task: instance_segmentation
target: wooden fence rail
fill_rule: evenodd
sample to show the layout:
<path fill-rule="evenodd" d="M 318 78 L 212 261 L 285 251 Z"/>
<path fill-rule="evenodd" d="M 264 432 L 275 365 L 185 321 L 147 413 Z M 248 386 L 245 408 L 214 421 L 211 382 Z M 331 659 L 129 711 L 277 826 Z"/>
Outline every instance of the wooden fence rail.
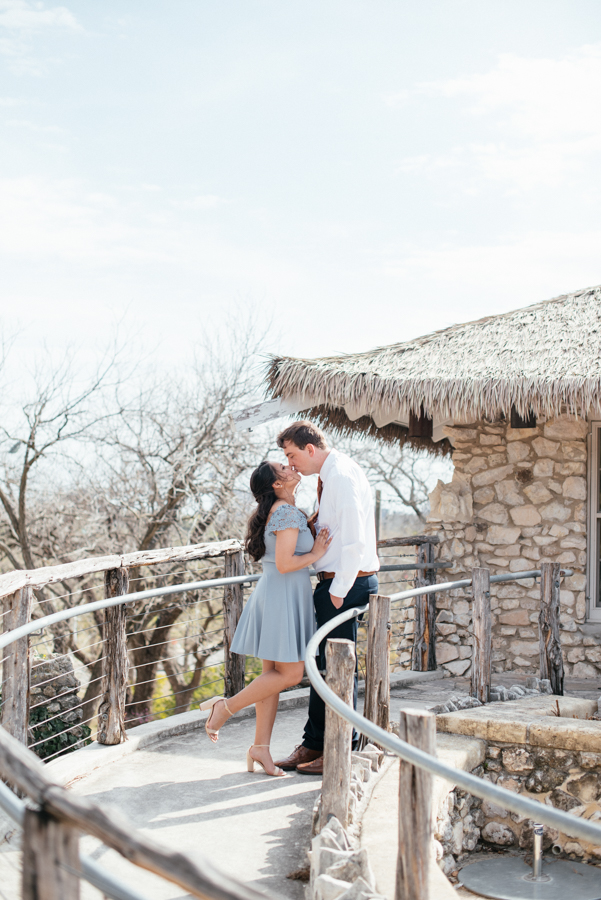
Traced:
<path fill-rule="evenodd" d="M 75 900 L 78 896 L 61 863 L 66 863 L 71 871 L 79 871 L 79 859 L 76 853 L 76 829 L 93 836 L 131 862 L 176 884 L 185 891 L 202 900 L 265 900 L 266 894 L 241 883 L 218 869 L 196 852 L 194 860 L 185 854 L 167 849 L 140 832 L 124 817 L 113 808 L 106 812 L 96 804 L 67 790 L 50 779 L 44 766 L 35 755 L 0 727 L 0 773 L 39 807 L 39 811 L 26 813 L 23 876 L 23 897 L 32 900 Z M 42 882 L 44 891 L 38 890 Z"/>
<path fill-rule="evenodd" d="M 225 577 L 246 574 L 241 541 L 230 540 L 174 548 L 166 548 L 83 560 L 58 566 L 12 572 L 0 577 L 0 594 L 3 604 L 3 624 L 5 633 L 31 621 L 33 590 L 67 578 L 79 577 L 95 573 L 104 573 L 105 598 L 110 598 L 128 594 L 128 569 L 171 562 L 188 562 L 225 556 Z M 128 653 L 126 629 L 126 604 L 104 609 L 102 629 L 103 651 L 101 694 L 98 712 L 97 742 L 108 745 L 117 744 L 126 740 L 125 717 L 128 665 Z M 5 649 L 2 670 L 2 726 L 25 745 L 28 741 L 29 707 L 31 672 L 29 653 L 29 636 L 17 640 Z M 244 687 L 245 657 L 228 652 L 242 611 L 243 595 L 242 585 L 231 585 L 224 588 L 224 675 L 227 697 Z"/>

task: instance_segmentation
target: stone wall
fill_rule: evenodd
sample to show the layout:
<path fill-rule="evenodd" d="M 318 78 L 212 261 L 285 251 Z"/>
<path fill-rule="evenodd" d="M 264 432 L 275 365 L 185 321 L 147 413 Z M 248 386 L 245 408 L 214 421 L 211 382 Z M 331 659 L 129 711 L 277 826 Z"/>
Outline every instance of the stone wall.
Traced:
<path fill-rule="evenodd" d="M 485 765 L 473 770 L 473 774 L 492 781 L 516 793 L 524 794 L 551 806 L 594 821 L 601 820 L 601 754 L 587 751 L 580 752 L 496 742 L 487 744 Z M 437 815 L 434 834 L 437 859 L 442 869 L 448 876 L 477 849 L 518 848 L 531 853 L 533 844 L 533 821 L 526 817 L 511 813 L 489 801 L 483 801 L 456 787 L 446 797 Z M 545 825 L 542 848 L 558 856 L 601 864 L 601 847 L 582 842 Z"/>
<path fill-rule="evenodd" d="M 492 741 L 487 745 L 485 768 L 486 776 L 492 781 L 516 793 L 528 795 L 548 805 L 594 821 L 601 820 L 601 754 L 588 751 L 576 751 L 527 745 L 517 745 Z M 532 821 L 515 813 L 510 813 L 494 804 L 484 801 L 475 822 L 481 829 L 481 838 L 494 846 L 518 846 L 522 849 L 532 850 Z M 557 855 L 596 861 L 601 860 L 601 847 L 584 843 L 545 825 L 544 831 L 543 850 L 551 849 Z"/>
<path fill-rule="evenodd" d="M 538 568 L 543 560 L 556 561 L 574 570 L 573 576 L 563 579 L 561 589 L 561 624 L 566 674 L 583 677 L 597 677 L 601 671 L 601 649 L 598 638 L 584 635 L 581 628 L 586 616 L 586 572 L 587 422 L 567 415 L 548 420 L 540 419 L 534 429 L 512 429 L 505 420 L 492 422 L 485 421 L 444 429 L 453 445 L 454 476 L 450 484 L 438 483 L 431 495 L 429 530 L 439 536 L 439 558 L 452 560 L 452 568 L 444 571 L 445 581 L 469 577 L 473 566 L 487 566 L 494 575 Z M 534 674 L 538 672 L 539 647 L 537 623 L 541 588 L 531 580 L 490 586 L 493 618 L 493 671 L 515 670 Z M 452 675 L 466 675 L 471 668 L 471 593 L 469 589 L 437 594 L 437 661 Z M 399 665 L 408 666 L 413 638 L 413 611 L 407 608 L 399 648 Z"/>
<path fill-rule="evenodd" d="M 87 724 L 82 724 L 83 714 L 79 692 L 82 686 L 75 674 L 71 660 L 68 656 L 51 655 L 46 657 L 33 657 L 32 662 L 30 700 L 29 743 L 36 754 L 43 759 L 81 748 L 90 742 L 91 730 Z"/>

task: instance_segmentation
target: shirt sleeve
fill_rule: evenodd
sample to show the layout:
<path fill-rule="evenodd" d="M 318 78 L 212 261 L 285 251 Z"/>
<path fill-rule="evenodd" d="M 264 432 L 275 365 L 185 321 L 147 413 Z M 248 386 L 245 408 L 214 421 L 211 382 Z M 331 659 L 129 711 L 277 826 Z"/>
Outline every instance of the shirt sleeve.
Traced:
<path fill-rule="evenodd" d="M 359 488 L 349 476 L 332 479 L 333 497 L 341 540 L 340 563 L 330 588 L 330 594 L 336 597 L 345 598 L 356 580 L 359 569 L 359 562 L 362 558 L 366 543 L 365 526 L 363 520 L 363 506 Z"/>
<path fill-rule="evenodd" d="M 302 512 L 295 507 L 288 504 L 284 504 L 276 509 L 272 515 L 267 527 L 268 530 L 275 532 L 290 529 L 300 529 L 303 523 L 306 524 L 306 520 Z"/>

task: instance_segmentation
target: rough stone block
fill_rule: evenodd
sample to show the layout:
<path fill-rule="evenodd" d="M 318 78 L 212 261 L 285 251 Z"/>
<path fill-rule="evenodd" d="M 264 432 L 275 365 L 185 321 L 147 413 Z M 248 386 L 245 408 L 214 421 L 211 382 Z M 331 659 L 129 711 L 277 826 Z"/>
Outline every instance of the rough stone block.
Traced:
<path fill-rule="evenodd" d="M 552 477 L 554 470 L 554 463 L 552 459 L 544 458 L 540 458 L 534 465 L 533 471 L 536 478 Z"/>
<path fill-rule="evenodd" d="M 364 848 L 354 851 L 350 851 L 345 854 L 345 858 L 338 861 L 328 867 L 325 873 L 335 879 L 348 882 L 354 882 L 359 878 L 363 878 L 373 891 L 375 887 L 375 879 L 369 863 L 367 852 Z"/>
<path fill-rule="evenodd" d="M 487 539 L 490 544 L 497 545 L 505 544 L 506 545 L 514 545 L 517 541 L 520 535 L 520 529 L 516 527 L 506 527 L 498 525 L 494 525 L 488 528 Z"/>
<path fill-rule="evenodd" d="M 501 481 L 511 474 L 513 467 L 508 465 L 490 469 L 486 471 L 475 474 L 472 479 L 472 485 L 475 487 L 481 487 Z"/>
<path fill-rule="evenodd" d="M 527 626 L 529 623 L 529 614 L 527 610 L 518 608 L 507 612 L 501 613 L 499 617 L 499 623 L 506 625 L 520 625 Z"/>
<path fill-rule="evenodd" d="M 523 504 L 524 501 L 514 481 L 512 480 L 498 482 L 493 486 L 498 499 L 502 502 L 512 506 L 517 506 Z"/>
<path fill-rule="evenodd" d="M 358 878 L 344 894 L 340 895 L 340 900 L 387 900 L 381 895 L 377 894 L 373 888 L 362 878 Z"/>
<path fill-rule="evenodd" d="M 585 440 L 588 428 L 586 421 L 580 418 L 568 415 L 561 415 L 553 419 L 550 419 L 544 426 L 544 436 L 554 440 L 569 441 Z"/>
<path fill-rule="evenodd" d="M 313 896 L 314 900 L 335 900 L 349 888 L 349 883 L 332 877 L 323 873 L 315 879 L 313 887 Z"/>
<path fill-rule="evenodd" d="M 446 642 L 437 643 L 436 654 L 438 664 L 443 664 L 458 658 L 459 654 L 458 647 Z"/>
<path fill-rule="evenodd" d="M 549 440 L 542 437 L 538 437 L 531 443 L 538 457 L 550 457 L 554 458 L 559 455 L 560 447 L 558 443 Z"/>
<path fill-rule="evenodd" d="M 564 504 L 556 500 L 540 508 L 541 515 L 545 521 L 556 520 L 560 522 L 564 522 L 570 518 L 570 509 Z"/>
<path fill-rule="evenodd" d="M 601 799 L 601 778 L 597 773 L 589 772 L 568 782 L 566 788 L 570 795 L 578 799 L 580 804 L 586 804 Z"/>
<path fill-rule="evenodd" d="M 515 525 L 524 526 L 533 526 L 539 524 L 542 520 L 540 514 L 534 505 L 526 505 L 510 509 L 510 515 Z"/>
<path fill-rule="evenodd" d="M 530 454 L 530 449 L 527 443 L 520 441 L 514 441 L 509 444 L 507 448 L 507 455 L 509 463 L 515 463 L 527 459 Z"/>
<path fill-rule="evenodd" d="M 490 801 L 483 801 L 481 808 L 483 814 L 486 818 L 493 819 L 503 819 L 507 817 L 508 813 L 504 808 Z"/>
<path fill-rule="evenodd" d="M 568 528 L 564 526 L 556 524 L 553 524 L 549 530 L 549 534 L 556 538 L 562 538 L 566 536 L 570 533 Z"/>
<path fill-rule="evenodd" d="M 490 503 L 494 499 L 495 493 L 493 487 L 487 486 L 476 491 L 473 495 L 473 499 L 475 503 L 479 504 L 483 504 Z"/>
<path fill-rule="evenodd" d="M 568 476 L 563 483 L 562 492 L 563 496 L 571 499 L 582 500 L 586 500 L 586 479 L 580 476 Z"/>
<path fill-rule="evenodd" d="M 511 748 L 502 751 L 502 760 L 504 768 L 509 772 L 519 774 L 529 772 L 534 768 L 534 760 L 531 754 L 523 748 Z"/>
<path fill-rule="evenodd" d="M 515 843 L 515 836 L 512 830 L 506 825 L 496 822 L 488 822 L 482 830 L 482 839 L 487 842 L 500 846 L 508 846 Z"/>
<path fill-rule="evenodd" d="M 574 460 L 583 462 L 586 461 L 587 455 L 585 442 L 575 441 L 577 442 L 568 442 L 562 443 L 562 452 L 565 458 L 569 460 Z"/>
<path fill-rule="evenodd" d="M 530 429 L 514 429 L 507 427 L 505 434 L 505 438 L 508 443 L 518 440 L 526 440 L 536 435 L 541 433 L 538 427 Z"/>
<path fill-rule="evenodd" d="M 523 824 L 520 836 L 519 845 L 521 849 L 525 849 L 532 850 L 533 846 L 533 830 L 534 822 L 528 818 Z M 555 829 L 548 826 L 544 826 L 543 831 L 543 851 L 549 850 L 559 837 L 559 833 Z"/>
<path fill-rule="evenodd" d="M 598 669 L 593 665 L 582 662 L 578 662 L 574 667 L 572 676 L 582 678 L 597 678 L 599 674 Z"/>
<path fill-rule="evenodd" d="M 478 431 L 475 429 L 447 426 L 443 426 L 443 433 L 449 440 L 454 447 L 457 442 L 465 442 L 470 444 L 477 441 L 478 437 Z"/>
<path fill-rule="evenodd" d="M 505 525 L 508 521 L 507 509 L 500 503 L 496 502 L 488 505 L 481 509 L 478 514 L 479 517 L 491 523 Z"/>
<path fill-rule="evenodd" d="M 524 493 L 528 498 L 532 504 L 541 505 L 539 504 L 549 502 L 552 498 L 552 494 L 539 482 L 535 482 L 535 483 L 524 488 Z"/>
<path fill-rule="evenodd" d="M 465 674 L 469 668 L 471 664 L 471 659 L 464 659 L 450 662 L 443 664 L 443 667 L 454 675 L 458 675 L 457 676 Z"/>

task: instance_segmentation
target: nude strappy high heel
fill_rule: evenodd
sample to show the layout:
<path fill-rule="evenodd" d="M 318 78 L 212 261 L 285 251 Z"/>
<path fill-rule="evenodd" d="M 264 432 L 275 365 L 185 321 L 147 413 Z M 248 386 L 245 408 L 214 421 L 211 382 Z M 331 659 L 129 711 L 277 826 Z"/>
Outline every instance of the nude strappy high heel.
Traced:
<path fill-rule="evenodd" d="M 253 744 L 246 753 L 247 763 L 247 768 L 248 772 L 254 772 L 255 764 L 256 762 L 264 770 L 265 774 L 276 777 L 280 777 L 286 774 L 283 769 L 275 766 L 275 771 L 272 773 L 267 772 L 264 764 L 260 760 L 256 760 L 252 757 L 250 752 L 253 747 L 269 747 L 269 745 L 259 745 Z"/>
<path fill-rule="evenodd" d="M 223 701 L 226 710 L 231 717 L 233 714 L 229 708 L 225 697 L 213 697 L 200 704 L 200 710 L 205 710 L 210 709 L 211 713 L 205 723 L 205 730 L 207 734 L 212 742 L 217 742 L 219 730 L 214 730 L 209 727 L 213 712 L 213 708 L 219 701 Z"/>

